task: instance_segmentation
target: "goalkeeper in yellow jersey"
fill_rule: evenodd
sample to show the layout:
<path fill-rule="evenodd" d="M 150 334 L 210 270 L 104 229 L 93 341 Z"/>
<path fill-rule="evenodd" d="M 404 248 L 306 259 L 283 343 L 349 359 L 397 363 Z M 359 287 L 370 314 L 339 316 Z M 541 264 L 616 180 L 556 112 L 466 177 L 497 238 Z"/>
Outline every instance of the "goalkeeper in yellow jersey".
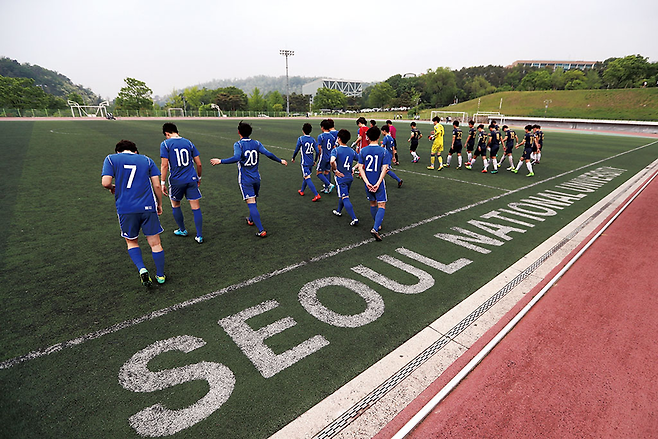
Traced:
<path fill-rule="evenodd" d="M 434 124 L 434 129 L 433 133 L 429 136 L 429 140 L 433 140 L 431 151 L 430 165 L 426 168 L 432 170 L 436 168 L 434 166 L 435 162 L 435 158 L 438 157 L 439 164 L 438 169 L 440 172 L 443 168 L 443 160 L 441 154 L 443 152 L 443 148 L 444 128 L 440 122 L 440 118 L 438 116 L 431 119 Z"/>

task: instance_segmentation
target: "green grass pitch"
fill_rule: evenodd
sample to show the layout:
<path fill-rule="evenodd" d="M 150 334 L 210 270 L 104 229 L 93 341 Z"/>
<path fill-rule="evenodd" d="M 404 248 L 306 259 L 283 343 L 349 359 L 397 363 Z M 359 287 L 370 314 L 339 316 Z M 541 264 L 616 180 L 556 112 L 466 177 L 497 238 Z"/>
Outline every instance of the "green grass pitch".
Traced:
<path fill-rule="evenodd" d="M 421 163 L 411 164 L 407 146 L 408 123 L 397 124 L 401 166 L 393 169 L 405 181 L 401 190 L 387 177 L 389 198 L 384 223 L 384 242 L 374 242 L 368 233 L 373 224 L 360 179 L 353 184 L 351 198 L 361 225 L 349 228 L 349 216 L 336 217 L 330 212 L 338 205 L 335 191 L 317 203 L 296 194 L 302 181 L 298 161 L 285 167 L 261 157 L 262 186 L 258 206 L 269 237 L 259 240 L 243 220 L 248 211 L 238 189 L 236 165 L 209 166 L 210 157 L 228 158 L 237 139 L 236 120 L 176 120 L 181 135 L 195 142 L 203 161 L 202 202 L 205 244 L 172 235 L 176 226 L 166 199 L 162 221 L 167 283 L 147 289 L 142 287 L 119 232 L 113 196 L 100 185 L 102 161 L 120 139 L 134 140 L 140 151 L 159 163 L 162 121 L 0 121 L 0 181 L 2 234 L 0 238 L 0 360 L 8 364 L 0 370 L 0 422 L 5 437 L 138 437 L 128 419 L 158 402 L 173 412 L 193 406 L 210 391 L 206 379 L 188 381 L 147 392 L 134 392 L 121 385 L 120 370 L 133 355 L 159 341 L 188 335 L 206 343 L 188 353 L 172 350 L 158 354 L 147 364 L 150 371 L 165 371 L 190 365 L 216 363 L 229 369 L 235 380 L 225 401 L 205 417 L 178 432 L 177 437 L 268 437 L 413 336 L 658 157 L 658 146 L 651 139 L 547 131 L 544 156 L 532 179 L 503 170 L 498 175 L 480 174 L 478 165 L 472 170 L 428 171 L 430 142 L 420 140 Z M 456 226 L 469 228 L 467 221 L 541 192 L 600 167 L 619 168 L 619 176 L 526 231 L 507 233 L 512 239 L 484 254 L 433 237 Z M 269 328 L 272 334 L 262 342 L 276 355 L 283 354 L 308 340 L 322 338 L 324 344 L 266 377 L 226 327 L 228 318 L 265 302 L 271 306 L 246 321 L 252 329 Z M 354 327 L 333 325 L 312 315 L 300 302 L 300 291 L 311 281 L 336 277 L 360 282 L 382 300 L 376 307 L 348 288 L 333 286 L 317 290 L 317 298 L 324 307 L 355 322 L 357 316 L 379 306 L 381 313 Z M 252 135 L 278 156 L 290 160 L 303 120 L 257 120 Z M 367 267 L 403 285 L 417 285 L 419 278 L 378 258 L 386 254 L 432 275 L 433 285 L 414 295 L 395 291 L 358 273 L 355 267 Z M 402 247 L 445 264 L 465 257 L 472 263 L 450 276 L 396 251 Z M 77 338 L 79 344 L 9 365 L 7 361 Z M 182 203 L 188 230 L 195 230 L 188 202 Z M 140 237 L 145 263 L 154 270 L 145 238 Z M 337 127 L 357 131 L 353 120 L 337 120 Z M 179 304 L 214 293 L 212 297 L 184 307 Z M 121 329 L 98 333 L 123 322 L 132 322 Z M 161 316 L 134 321 L 164 308 Z M 431 124 L 419 124 L 424 135 L 430 134 Z M 319 121 L 313 121 L 315 136 L 319 133 Z M 450 142 L 447 128 L 446 151 Z"/>

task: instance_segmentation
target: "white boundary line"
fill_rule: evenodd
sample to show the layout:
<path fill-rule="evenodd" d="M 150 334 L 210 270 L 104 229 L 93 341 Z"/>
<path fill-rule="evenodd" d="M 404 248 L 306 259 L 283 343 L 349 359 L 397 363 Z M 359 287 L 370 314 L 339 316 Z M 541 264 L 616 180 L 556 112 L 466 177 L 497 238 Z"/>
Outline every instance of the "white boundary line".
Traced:
<path fill-rule="evenodd" d="M 621 214 L 658 175 L 658 173 L 654 173 L 653 175 L 633 196 L 589 241 L 549 282 L 491 341 L 447 384 L 409 421 L 394 435 L 392 439 L 402 439 L 412 430 L 469 374 L 518 323 L 530 310 L 576 262 Z"/>
<path fill-rule="evenodd" d="M 152 312 L 137 318 L 124 321 L 103 329 L 63 342 L 44 348 L 35 350 L 23 355 L 5 360 L 0 363 L 0 370 L 12 367 L 23 362 L 46 356 L 66 348 L 72 347 L 147 321 L 166 315 L 174 311 L 207 301 L 224 294 L 262 281 L 301 267 L 313 262 L 317 262 L 375 241 L 373 237 L 369 239 L 340 248 L 315 257 L 308 260 L 289 265 L 285 267 L 223 288 L 217 291 L 164 308 Z M 384 237 L 400 233 L 417 227 L 501 198 L 587 168 L 595 166 L 604 162 L 639 150 L 655 144 L 658 140 L 649 143 L 588 164 L 572 170 L 550 177 L 502 194 L 435 216 L 383 234 Z"/>

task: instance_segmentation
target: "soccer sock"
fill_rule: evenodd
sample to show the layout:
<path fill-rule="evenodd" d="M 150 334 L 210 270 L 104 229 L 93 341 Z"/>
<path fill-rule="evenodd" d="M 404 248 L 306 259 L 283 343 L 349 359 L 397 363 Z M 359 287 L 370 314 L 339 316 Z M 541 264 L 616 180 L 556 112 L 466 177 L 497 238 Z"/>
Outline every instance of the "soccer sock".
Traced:
<path fill-rule="evenodd" d="M 485 171 L 488 167 L 488 163 L 487 159 L 483 157 L 483 168 Z"/>
<path fill-rule="evenodd" d="M 376 219 L 377 211 L 377 206 L 375 205 L 370 207 L 371 215 L 374 221 Z"/>
<path fill-rule="evenodd" d="M 327 178 L 323 173 L 319 173 L 321 174 L 317 174 L 317 177 L 322 181 L 325 186 L 325 187 L 329 187 L 330 183 L 331 184 L 329 180 Z"/>
<path fill-rule="evenodd" d="M 131 259 L 137 268 L 139 270 L 146 267 L 143 261 L 142 252 L 140 247 L 134 247 L 128 249 L 128 252 Z"/>
<path fill-rule="evenodd" d="M 303 182 L 300 190 L 302 191 L 300 192 L 304 192 L 306 187 L 307 187 L 307 181 L 310 179 L 303 179 Z"/>
<path fill-rule="evenodd" d="M 435 156 L 436 155 L 432 154 L 430 159 L 431 163 L 431 166 L 434 166 L 435 162 Z"/>
<path fill-rule="evenodd" d="M 498 163 L 495 157 L 491 160 L 493 160 L 493 169 L 497 171 L 498 167 Z"/>
<path fill-rule="evenodd" d="M 311 179 L 305 179 L 304 182 L 307 183 L 308 187 L 312 190 L 313 194 L 317 196 L 318 194 L 317 190 L 314 184 Z"/>
<path fill-rule="evenodd" d="M 257 227 L 260 233 L 264 230 L 262 225 L 260 216 L 256 203 L 249 203 L 248 206 L 250 213 L 250 217 Z"/>
<path fill-rule="evenodd" d="M 164 250 L 163 250 L 159 252 L 153 252 L 152 255 L 153 259 L 155 263 L 157 276 L 161 277 L 164 276 L 165 259 Z"/>
<path fill-rule="evenodd" d="M 172 207 L 173 214 L 175 221 L 179 227 L 180 231 L 185 231 L 186 229 L 184 223 L 184 217 L 180 206 L 178 207 Z"/>
<path fill-rule="evenodd" d="M 376 213 L 374 227 L 373 227 L 375 231 L 379 231 L 379 227 L 380 227 L 383 221 L 385 212 L 385 208 L 378 208 Z"/>
<path fill-rule="evenodd" d="M 539 162 L 541 158 L 541 152 L 538 152 L 537 155 L 537 159 L 535 159 Z"/>
<path fill-rule="evenodd" d="M 198 237 L 202 237 L 202 229 L 203 219 L 201 209 L 192 209 L 193 216 L 196 229 L 196 236 Z"/>
<path fill-rule="evenodd" d="M 533 168 L 531 163 L 530 162 L 526 162 L 527 170 L 528 168 L 529 173 L 533 173 Z"/>
<path fill-rule="evenodd" d="M 470 163 L 472 159 L 472 153 L 470 152 L 466 153 L 468 154 L 468 162 Z"/>
<path fill-rule="evenodd" d="M 440 167 L 444 166 L 443 165 L 443 160 L 441 155 L 438 155 L 439 168 Z"/>
<path fill-rule="evenodd" d="M 509 155 L 508 158 L 510 166 L 511 167 L 513 168 L 514 166 L 513 159 L 512 155 Z"/>
<path fill-rule="evenodd" d="M 344 206 L 344 202 L 342 198 L 339 198 L 338 206 L 336 210 L 339 212 L 341 212 Z"/>
<path fill-rule="evenodd" d="M 460 154 L 458 157 L 458 166 L 460 166 L 461 168 L 462 164 L 462 157 Z"/>
<path fill-rule="evenodd" d="M 395 156 L 395 162 L 398 162 L 399 161 L 398 154 L 396 151 Z"/>
<path fill-rule="evenodd" d="M 451 162 L 452 155 L 448 155 L 447 157 L 446 164 L 449 166 Z"/>
<path fill-rule="evenodd" d="M 345 198 L 341 200 L 344 205 L 346 210 L 353 220 L 357 218 L 356 217 L 353 207 L 353 206 L 349 198 Z"/>
<path fill-rule="evenodd" d="M 402 181 L 400 179 L 393 171 L 389 170 L 387 173 L 387 175 L 391 176 L 393 178 L 398 182 Z"/>
<path fill-rule="evenodd" d="M 523 158 L 521 158 L 515 169 L 518 171 L 524 162 Z"/>

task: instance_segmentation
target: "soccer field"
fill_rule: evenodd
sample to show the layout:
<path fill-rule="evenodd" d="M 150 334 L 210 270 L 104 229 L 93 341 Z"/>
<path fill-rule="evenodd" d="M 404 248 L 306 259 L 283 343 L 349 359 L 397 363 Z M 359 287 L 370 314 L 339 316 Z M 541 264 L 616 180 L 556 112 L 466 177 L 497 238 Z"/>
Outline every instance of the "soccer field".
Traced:
<path fill-rule="evenodd" d="M 158 163 L 162 121 L 0 121 L 2 222 L 5 226 L 0 241 L 1 320 L 0 419 L 6 437 L 125 437 L 166 435 L 261 438 L 269 436 L 392 351 L 530 251 L 658 157 L 658 145 L 653 139 L 547 131 L 543 158 L 533 177 L 502 171 L 495 175 L 466 170 L 427 171 L 430 143 L 421 139 L 419 164 L 411 163 L 407 147 L 408 123 L 397 123 L 401 165 L 393 170 L 405 181 L 401 189 L 389 178 L 383 242 L 375 242 L 368 233 L 373 223 L 360 179 L 353 184 L 351 198 L 361 225 L 350 228 L 348 215 L 333 216 L 338 201 L 334 192 L 316 203 L 297 194 L 302 180 L 298 161 L 285 167 L 261 157 L 262 185 L 258 205 L 268 237 L 260 240 L 243 219 L 248 213 L 238 188 L 236 165 L 210 166 L 209 159 L 231 157 L 237 136 L 236 120 L 176 120 L 181 135 L 195 142 L 203 161 L 204 244 L 172 235 L 175 223 L 167 202 L 162 217 L 167 283 L 147 289 L 142 287 L 119 232 L 113 196 L 100 185 L 102 163 L 119 139 L 129 139 Z M 253 136 L 279 157 L 290 160 L 303 120 L 255 120 Z M 188 230 L 194 230 L 189 203 L 182 202 Z M 141 238 L 147 268 L 154 269 L 145 238 Z M 357 131 L 353 120 L 337 120 L 337 127 Z M 420 129 L 426 137 L 432 124 L 420 123 Z M 450 145 L 450 130 L 446 127 L 445 145 Z M 313 121 L 315 137 L 320 133 L 318 121 Z"/>

